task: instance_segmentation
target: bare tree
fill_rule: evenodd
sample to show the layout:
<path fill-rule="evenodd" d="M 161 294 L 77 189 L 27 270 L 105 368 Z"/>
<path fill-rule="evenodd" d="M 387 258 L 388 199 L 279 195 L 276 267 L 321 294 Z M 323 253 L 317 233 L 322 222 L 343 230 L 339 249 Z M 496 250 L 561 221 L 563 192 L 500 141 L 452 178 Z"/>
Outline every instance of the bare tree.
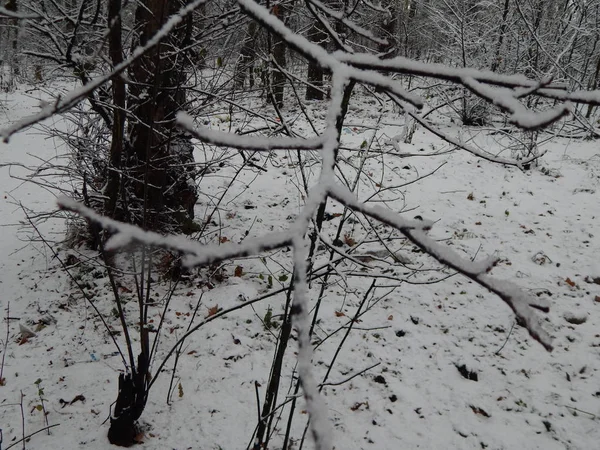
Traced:
<path fill-rule="evenodd" d="M 540 313 L 549 311 L 549 304 L 542 298 L 527 293 L 511 282 L 491 276 L 498 259 L 490 257 L 475 261 L 465 259 L 427 235 L 434 223 L 419 217 L 410 219 L 389 209 L 358 200 L 352 188 L 357 184 L 344 179 L 339 146 L 345 118 L 356 85 L 379 91 L 424 127 L 432 128 L 420 114 L 426 102 L 391 75 L 406 75 L 450 85 L 493 107 L 515 126 L 532 131 L 559 122 L 573 111 L 570 103 L 600 105 L 599 93 L 580 90 L 569 91 L 546 79 L 534 80 L 522 75 L 503 75 L 471 67 L 484 60 L 484 68 L 491 63 L 482 49 L 481 59 L 469 54 L 469 42 L 459 47 L 459 64 L 432 64 L 378 52 L 390 42 L 375 35 L 364 23 L 354 22 L 344 7 L 335 10 L 311 0 L 323 29 L 338 48 L 334 53 L 286 27 L 287 12 L 280 3 L 269 9 L 252 0 L 236 0 L 240 10 L 272 36 L 272 52 L 275 69 L 272 88 L 275 110 L 283 104 L 286 62 L 289 55 L 299 55 L 332 75 L 331 96 L 323 129 L 311 137 L 294 135 L 284 117 L 277 131 L 287 136 L 240 135 L 239 130 L 215 131 L 186 112 L 186 48 L 191 39 L 189 18 L 205 1 L 173 2 L 148 0 L 137 9 L 134 24 L 137 36 L 129 53 L 120 53 L 122 36 L 111 27 L 118 25 L 120 4 L 114 0 L 109 5 L 106 24 L 109 40 L 110 69 L 95 77 L 87 76 L 84 86 L 69 93 L 39 113 L 1 131 L 4 140 L 21 129 L 68 110 L 85 100 L 99 108 L 98 114 L 110 128 L 109 196 L 101 213 L 67 197 L 60 200 L 61 209 L 83 216 L 96 230 L 105 230 L 108 238 L 101 247 L 104 252 L 116 252 L 134 245 L 144 248 L 159 248 L 183 255 L 186 267 L 199 267 L 288 247 L 293 250 L 293 279 L 290 284 L 270 382 L 257 427 L 257 448 L 268 444 L 272 417 L 277 408 L 281 371 L 276 367 L 289 344 L 295 326 L 298 344 L 296 392 L 302 390 L 310 418 L 310 429 L 318 450 L 332 450 L 333 439 L 323 398 L 313 370 L 311 336 L 318 314 L 318 307 L 312 312 L 308 284 L 314 275 L 315 251 L 324 222 L 327 201 L 336 200 L 348 211 L 367 220 L 380 223 L 400 234 L 434 260 L 467 277 L 498 296 L 512 310 L 531 336 L 549 351 L 553 341 L 544 328 Z M 264 155 L 277 151 L 296 152 L 299 160 L 315 150 L 320 158 L 320 174 L 311 181 L 302 174 L 305 203 L 290 225 L 282 231 L 236 243 L 204 244 L 147 230 L 163 228 L 165 211 L 189 217 L 195 200 L 194 193 L 182 187 L 181 168 L 189 166 L 190 135 L 207 145 Z M 127 372 L 120 377 L 120 392 L 111 422 L 110 441 L 130 446 L 150 389 L 168 361 L 186 338 L 209 319 L 191 328 L 171 348 L 152 376 L 149 370 L 151 352 L 146 333 L 140 333 L 140 352 L 136 359 L 128 336 L 129 359 L 124 358 Z M 475 30 L 468 28 L 470 18 L 489 20 L 479 2 L 467 2 L 466 10 L 452 10 L 454 19 L 448 23 L 460 26 L 454 36 L 463 39 Z M 119 221 L 119 195 L 133 195 L 138 203 L 122 211 L 131 211 L 142 228 Z M 493 162 L 523 167 L 523 161 L 503 159 L 474 150 L 457 141 L 455 145 Z M 332 21 L 336 20 L 353 31 L 357 42 L 346 42 Z M 100 99 L 110 82 L 114 102 L 107 108 Z M 129 96 L 123 100 L 123 85 L 117 80 L 129 71 Z M 539 111 L 527 106 L 529 98 L 548 100 Z M 330 253 L 349 259 L 354 257 L 330 245 Z M 382 14 L 389 10 L 365 3 L 364 7 Z M 118 313 L 126 336 L 128 325 L 123 310 Z M 126 119 L 114 110 L 126 105 Z M 140 312 L 149 303 L 140 295 Z M 371 298 L 373 288 L 368 289 L 363 299 Z M 129 135 L 122 145 L 113 141 Z M 389 28 L 392 39 L 399 31 Z M 290 445 L 288 429 L 284 447 Z M 365 48 L 364 42 L 370 42 L 374 49 Z M 331 256 L 326 266 L 335 265 Z M 141 316 L 140 329 L 146 324 Z M 112 109 L 112 115 L 101 115 Z"/>

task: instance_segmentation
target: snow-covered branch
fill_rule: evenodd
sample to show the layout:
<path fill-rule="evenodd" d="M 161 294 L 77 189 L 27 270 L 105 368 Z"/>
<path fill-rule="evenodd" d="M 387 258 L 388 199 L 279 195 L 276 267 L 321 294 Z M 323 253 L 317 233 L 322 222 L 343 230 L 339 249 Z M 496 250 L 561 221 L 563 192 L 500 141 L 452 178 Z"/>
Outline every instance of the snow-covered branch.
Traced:
<path fill-rule="evenodd" d="M 263 252 L 291 245 L 293 235 L 289 232 L 275 233 L 263 237 L 246 240 L 239 244 L 227 243 L 216 245 L 203 245 L 198 242 L 190 240 L 183 236 L 171 235 L 164 236 L 158 233 L 143 230 L 136 226 L 120 222 L 101 215 L 81 204 L 67 197 L 59 197 L 58 204 L 61 209 L 75 213 L 89 221 L 110 232 L 111 236 L 106 243 L 105 250 L 113 251 L 137 244 L 146 245 L 181 253 L 184 257 L 184 265 L 191 267 L 215 263 L 235 258 L 259 254 Z"/>
<path fill-rule="evenodd" d="M 14 11 L 9 10 L 4 7 L 0 6 L 0 16 L 2 16 L 14 19 L 37 19 L 42 17 L 36 14 L 31 14 Z"/>
<path fill-rule="evenodd" d="M 423 99 L 403 89 L 400 84 L 368 67 L 364 67 L 360 69 L 351 66 L 341 61 L 336 54 L 330 54 L 320 46 L 311 42 L 307 39 L 286 27 L 284 23 L 271 14 L 268 10 L 251 0 L 237 0 L 242 9 L 259 23 L 277 35 L 293 49 L 308 58 L 317 62 L 323 67 L 335 72 L 343 73 L 349 79 L 375 86 L 381 87 L 392 92 L 399 97 L 418 108 L 423 107 Z"/>
<path fill-rule="evenodd" d="M 206 143 L 235 148 L 242 150 L 267 151 L 278 150 L 316 150 L 322 148 L 324 141 L 321 137 L 311 139 L 293 138 L 275 138 L 248 136 L 243 136 L 235 134 L 211 130 L 207 128 L 199 128 L 195 126 L 193 118 L 185 112 L 179 112 L 176 118 L 178 125 L 185 129 L 198 139 Z"/>
<path fill-rule="evenodd" d="M 510 121 L 521 128 L 531 130 L 538 129 L 546 126 L 569 114 L 571 110 L 571 103 L 565 103 L 549 110 L 539 113 L 535 113 L 528 110 L 508 91 L 501 91 L 496 88 L 492 88 L 481 83 L 470 77 L 463 77 L 462 84 L 480 97 L 499 107 L 510 114 Z"/>
<path fill-rule="evenodd" d="M 326 5 L 321 2 L 317 0 L 309 0 L 308 3 L 310 3 L 329 16 L 334 18 L 342 23 L 350 29 L 360 35 L 378 44 L 383 45 L 389 45 L 389 42 L 387 40 L 379 38 L 370 31 L 358 25 L 352 21 L 346 18 L 344 14 L 327 7 Z"/>
<path fill-rule="evenodd" d="M 176 14 L 170 17 L 166 22 L 145 44 L 138 47 L 134 50 L 130 56 L 121 63 L 115 66 L 110 73 L 91 79 L 88 83 L 70 92 L 64 96 L 57 98 L 55 102 L 47 105 L 39 112 L 35 114 L 16 121 L 12 125 L 0 130 L 0 137 L 4 142 L 8 142 L 9 138 L 15 133 L 59 113 L 65 112 L 87 97 L 91 93 L 96 89 L 115 77 L 120 75 L 123 71 L 147 52 L 158 44 L 187 16 L 208 0 L 194 0 L 183 8 Z"/>
<path fill-rule="evenodd" d="M 528 78 L 522 75 L 504 75 L 489 71 L 470 68 L 451 67 L 441 64 L 425 63 L 402 57 L 396 57 L 388 59 L 381 59 L 374 55 L 363 53 L 350 54 L 338 51 L 332 54 L 341 62 L 359 68 L 387 71 L 396 73 L 421 76 L 449 81 L 461 84 L 465 78 L 471 78 L 481 83 L 510 88 L 535 88 L 539 87 L 539 82 Z M 551 85 L 540 89 L 536 89 L 534 93 L 540 96 L 560 100 L 587 104 L 600 105 L 600 90 L 582 91 L 569 92 L 565 90 L 564 85 L 560 84 L 555 87 Z"/>

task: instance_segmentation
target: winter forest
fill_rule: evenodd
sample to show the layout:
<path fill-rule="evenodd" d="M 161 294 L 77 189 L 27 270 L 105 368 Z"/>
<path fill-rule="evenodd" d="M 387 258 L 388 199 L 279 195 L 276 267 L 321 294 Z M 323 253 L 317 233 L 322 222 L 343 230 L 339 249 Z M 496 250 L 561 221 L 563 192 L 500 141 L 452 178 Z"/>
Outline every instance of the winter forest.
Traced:
<path fill-rule="evenodd" d="M 141 448 L 183 450 L 594 449 L 600 441 L 600 48 L 600 0 L 3 0 L 0 6 L 0 306 L 0 450 Z"/>

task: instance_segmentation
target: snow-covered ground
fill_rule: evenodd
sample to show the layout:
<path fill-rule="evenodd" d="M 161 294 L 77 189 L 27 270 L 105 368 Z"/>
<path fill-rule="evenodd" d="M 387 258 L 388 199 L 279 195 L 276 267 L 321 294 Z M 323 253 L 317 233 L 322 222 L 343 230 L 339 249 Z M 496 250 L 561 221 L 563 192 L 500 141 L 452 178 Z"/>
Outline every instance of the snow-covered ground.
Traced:
<path fill-rule="evenodd" d="M 315 343 L 350 322 L 371 282 L 369 275 L 378 275 L 378 286 L 342 347 L 324 389 L 337 449 L 593 449 L 600 443 L 600 312 L 600 201 L 600 150 L 597 142 L 559 138 L 545 144 L 540 166 L 529 171 L 496 165 L 450 147 L 419 126 L 411 144 L 399 144 L 403 154 L 443 152 L 438 156 L 393 157 L 376 155 L 376 151 L 393 149 L 384 143 L 402 132 L 403 117 L 363 98 L 350 108 L 343 134 L 343 146 L 360 150 L 341 153 L 349 179 L 368 147 L 374 157 L 365 161 L 364 177 L 358 189 L 361 200 L 380 189 L 410 182 L 437 169 L 434 175 L 373 197 L 411 217 L 419 215 L 437 222 L 429 234 L 470 259 L 494 254 L 502 259 L 492 272 L 552 302 L 544 327 L 554 336 L 555 351 L 548 353 L 518 325 L 506 304 L 464 277 L 436 270 L 439 266 L 392 233 L 386 243 L 405 258 L 417 273 L 393 262 L 363 259 L 370 267 L 342 263 L 326 290 L 315 334 Z M 106 436 L 109 405 L 115 400 L 121 360 L 92 310 L 49 252 L 23 224 L 24 216 L 18 202 L 33 211 L 50 210 L 56 200 L 52 192 L 9 176 L 26 174 L 23 168 L 3 166 L 1 172 L 0 308 L 5 319 L 10 301 L 9 338 L 4 363 L 5 386 L 0 387 L 0 423 L 3 450 L 22 437 L 21 392 L 26 435 L 46 426 L 39 393 L 41 387 L 48 423 L 57 426 L 30 438 L 27 449 L 103 449 L 109 446 Z M 176 389 L 170 406 L 166 402 L 172 364 L 153 387 L 143 416 L 145 449 L 246 449 L 257 421 L 256 381 L 262 404 L 278 329 L 266 329 L 263 319 L 270 308 L 276 322 L 286 296 L 279 294 L 205 325 L 186 342 L 175 379 Z M 286 228 L 303 203 L 295 153 L 282 153 L 256 159 L 267 171 L 243 171 L 220 205 L 221 231 L 207 238 L 212 242 L 239 241 Z M 202 277 L 177 285 L 158 352 L 159 359 L 185 329 L 202 292 L 199 317 L 273 291 L 289 283 L 292 267 L 290 253 L 281 250 L 265 257 L 231 261 L 218 268 L 219 277 Z M 0 163 L 34 164 L 61 154 L 64 148 L 31 129 L 13 136 L 9 144 L 0 144 Z M 43 93 L 21 89 L 0 101 L 0 127 L 38 110 Z M 101 269 L 90 269 L 81 280 L 115 330 L 119 330 L 107 281 Z M 229 184 L 235 168 L 227 166 L 204 177 L 196 213 L 199 219 L 211 211 L 215 194 Z M 357 254 L 380 249 L 367 225 L 357 219 L 343 230 L 351 232 L 340 250 Z M 438 115 L 443 132 L 459 135 L 493 154 L 498 151 L 497 136 L 474 129 L 464 131 Z M 323 378 L 346 329 L 342 329 L 315 350 L 314 360 L 316 379 Z M 333 242 L 342 206 L 331 201 L 322 235 Z M 65 230 L 59 221 L 39 223 L 43 235 L 58 241 Z M 307 416 L 300 399 L 291 436 L 300 438 Z M 285 399 L 295 358 L 290 350 L 279 400 Z M 277 449 L 287 425 L 286 407 L 269 448 Z M 228 116 L 214 116 L 210 127 L 228 129 Z M 37 331 L 35 337 L 21 340 L 20 324 Z M 322 107 L 311 103 L 314 118 L 324 117 Z M 306 161 L 305 168 L 316 178 L 318 166 Z M 308 126 L 299 120 L 294 129 L 309 135 Z M 167 283 L 155 289 L 159 301 L 169 287 Z M 372 224 L 387 239 L 390 230 Z M 7 323 L 3 320 L 0 335 L 4 343 Z M 316 296 L 321 284 L 314 282 L 310 293 Z M 122 295 L 127 296 L 133 287 L 124 285 Z M 371 369 L 343 383 L 353 375 L 375 365 Z M 298 112 L 287 109 L 290 119 Z"/>

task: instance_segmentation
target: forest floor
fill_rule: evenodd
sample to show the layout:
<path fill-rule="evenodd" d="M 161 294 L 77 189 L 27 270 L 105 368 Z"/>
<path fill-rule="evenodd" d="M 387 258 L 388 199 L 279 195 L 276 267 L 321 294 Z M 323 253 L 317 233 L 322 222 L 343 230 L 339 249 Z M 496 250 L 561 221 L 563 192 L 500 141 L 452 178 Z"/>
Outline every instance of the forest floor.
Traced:
<path fill-rule="evenodd" d="M 374 230 L 389 234 L 388 244 L 405 257 L 405 266 L 384 258 L 368 260 L 368 268 L 343 262 L 326 293 L 315 335 L 317 341 L 350 322 L 376 274 L 378 287 L 343 346 L 323 390 L 333 428 L 335 449 L 593 449 L 600 443 L 600 153 L 598 141 L 539 136 L 544 154 L 538 166 L 526 171 L 491 163 L 450 146 L 418 126 L 410 144 L 399 143 L 400 151 L 418 156 L 377 156 L 377 151 L 394 150 L 385 142 L 402 132 L 405 117 L 364 97 L 351 106 L 342 136 L 349 176 L 366 150 L 376 156 L 366 160 L 358 196 L 362 199 L 383 187 L 410 183 L 377 196 L 389 195 L 385 205 L 436 221 L 430 235 L 471 259 L 494 254 L 502 259 L 492 273 L 551 301 L 544 325 L 554 338 L 555 350 L 549 354 L 518 325 L 511 310 L 498 298 L 461 276 L 444 269 L 384 228 L 350 220 L 341 250 L 360 255 L 362 250 L 382 250 L 372 238 Z M 26 449 L 106 449 L 109 409 L 117 394 L 117 378 L 123 366 L 115 348 L 82 295 L 52 254 L 27 224 L 24 211 L 33 215 L 56 208 L 56 192 L 22 179 L 31 172 L 10 162 L 33 166 L 53 158 L 64 163 L 65 145 L 32 128 L 0 144 L 0 253 L 0 315 L 0 331 L 4 384 L 0 389 L 0 425 L 3 450 L 47 424 L 57 426 L 28 438 Z M 145 429 L 141 449 L 243 449 L 249 445 L 257 420 L 257 387 L 262 404 L 278 330 L 264 319 L 270 309 L 276 323 L 286 296 L 281 293 L 207 324 L 187 340 L 175 374 L 172 400 L 166 404 L 173 363 L 153 387 L 141 421 Z M 207 173 L 199 186 L 202 192 L 220 192 L 231 183 L 219 209 L 221 227 L 202 237 L 203 242 L 239 241 L 283 229 L 303 205 L 298 165 L 293 154 L 256 155 L 256 164 L 267 170 L 245 169 L 230 183 L 242 158 L 236 152 L 229 160 L 238 162 Z M 161 358 L 185 329 L 200 297 L 199 318 L 290 284 L 292 264 L 289 254 L 283 250 L 272 254 L 232 261 L 176 285 L 157 354 Z M 120 328 L 104 272 L 85 261 L 86 250 L 61 246 L 59 259 L 75 252 L 81 264 L 74 273 L 115 330 Z M 43 92 L 24 87 L 0 98 L 0 127 L 39 110 Z M 443 130 L 491 153 L 501 152 L 502 137 L 482 129 L 460 127 L 444 116 L 433 116 Z M 314 360 L 316 379 L 322 379 L 347 327 L 317 348 Z M 65 236 L 64 221 L 33 219 L 46 239 L 59 243 Z M 331 201 L 322 235 L 332 242 L 342 207 Z M 292 437 L 300 438 L 307 418 L 301 399 L 293 415 Z M 288 420 L 286 407 L 274 430 L 270 449 L 278 449 Z M 195 211 L 199 221 L 214 209 L 214 197 L 202 194 Z M 294 368 L 293 342 L 279 396 L 283 400 Z M 205 127 L 229 129 L 231 118 L 221 114 L 204 120 Z M 164 280 L 152 292 L 159 304 L 172 284 Z M 304 161 L 310 182 L 318 173 L 318 159 Z M 316 120 L 324 118 L 323 106 L 313 102 L 307 106 Z M 215 153 L 198 146 L 197 160 L 210 159 Z M 133 286 L 123 281 L 122 296 L 133 298 Z M 35 336 L 24 339 L 19 326 L 35 331 Z M 308 133 L 308 125 L 298 119 L 294 129 Z M 286 117 L 296 117 L 298 112 L 288 108 Z M 129 302 L 127 311 L 132 314 L 135 302 Z M 310 293 L 319 292 L 316 281 Z"/>

